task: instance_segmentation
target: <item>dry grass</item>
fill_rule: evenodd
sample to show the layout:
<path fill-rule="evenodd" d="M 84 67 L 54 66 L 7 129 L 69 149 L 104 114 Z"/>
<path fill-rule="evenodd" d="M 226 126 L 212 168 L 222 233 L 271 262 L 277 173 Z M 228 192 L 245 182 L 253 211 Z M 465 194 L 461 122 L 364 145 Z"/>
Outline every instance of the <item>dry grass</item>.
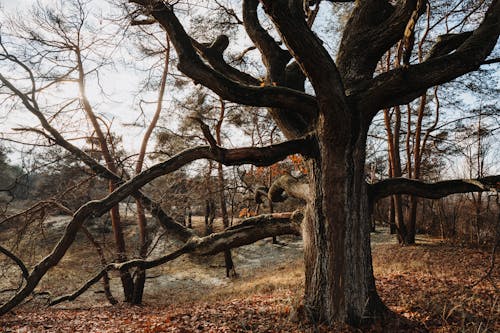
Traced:
<path fill-rule="evenodd" d="M 376 234 L 373 252 L 374 271 L 377 281 L 377 287 L 384 302 L 394 311 L 404 317 L 420 323 L 433 332 L 500 332 L 500 294 L 497 288 L 500 284 L 499 259 L 492 275 L 474 287 L 469 287 L 481 278 L 489 266 L 489 252 L 482 250 L 459 247 L 426 237 L 419 237 L 417 246 L 401 247 L 385 234 Z M 294 238 L 283 238 L 290 246 L 272 245 L 268 239 L 232 252 L 240 278 L 230 280 L 224 277 L 223 259 L 221 255 L 207 258 L 184 256 L 173 262 L 150 271 L 146 289 L 145 304 L 155 313 L 173 306 L 179 311 L 189 312 L 190 308 L 203 305 L 208 308 L 210 304 L 225 304 L 235 302 L 251 306 L 256 298 L 260 303 L 264 298 L 286 320 L 289 312 L 300 304 L 303 291 L 303 268 L 301 252 Z M 83 281 L 92 275 L 99 265 L 94 249 L 88 246 L 83 237 L 79 236 L 77 241 L 59 265 L 50 271 L 37 290 L 49 290 L 58 295 L 73 290 Z M 98 284 L 74 303 L 59 305 L 56 309 L 91 309 L 105 305 L 104 296 L 97 291 L 102 287 Z M 29 321 L 30 313 L 48 311 L 39 307 L 44 303 L 42 298 L 26 304 L 21 310 Z M 176 248 L 177 244 L 170 239 L 160 244 L 155 254 L 168 252 Z M 37 257 L 43 257 L 56 237 L 41 242 Z M 116 296 L 121 295 L 116 275 L 112 280 L 112 288 Z M 195 229 L 203 233 L 203 219 L 195 219 Z M 129 228 L 126 233 L 129 240 L 136 238 L 133 228 Z M 301 331 L 300 327 L 290 323 L 297 331 Z M 110 255 L 113 248 L 107 248 L 106 253 Z M 5 319 L 4 325 L 9 325 L 9 320 Z M 6 265 L 7 261 L 1 261 L 0 265 Z"/>

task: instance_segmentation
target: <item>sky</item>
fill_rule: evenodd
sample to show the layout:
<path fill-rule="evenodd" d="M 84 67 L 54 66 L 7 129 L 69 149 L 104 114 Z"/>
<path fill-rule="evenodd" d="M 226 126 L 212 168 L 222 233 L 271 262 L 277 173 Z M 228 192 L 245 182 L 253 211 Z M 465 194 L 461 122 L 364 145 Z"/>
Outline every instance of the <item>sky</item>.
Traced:
<path fill-rule="evenodd" d="M 95 81 L 87 82 L 89 99 L 96 104 L 96 109 L 108 119 L 113 121 L 113 130 L 123 136 L 125 149 L 130 152 L 137 152 L 144 129 L 137 126 L 127 126 L 134 122 L 142 115 L 133 98 L 143 74 L 133 70 L 126 70 L 125 65 L 118 63 L 116 67 L 106 68 L 102 73 L 99 82 L 108 96 L 103 98 L 100 90 Z M 22 109 L 18 109 L 6 118 L 0 118 L 0 132 L 11 132 L 10 128 L 30 125 L 34 125 L 38 122 L 34 117 L 29 115 Z M 334 54 L 339 41 L 332 40 L 334 28 L 329 21 L 320 17 L 315 26 L 317 33 L 330 41 L 325 44 Z M 0 6 L 6 12 L 12 11 L 16 12 L 36 2 L 32 0 L 0 0 Z M 167 89 L 164 106 L 165 108 L 164 115 L 171 114 L 178 112 L 172 102 L 173 97 L 179 97 L 179 91 L 175 92 L 175 96 Z M 232 40 L 231 47 L 243 48 L 250 45 L 241 35 L 236 42 Z M 145 106 L 143 122 L 151 119 L 154 108 Z M 60 94 L 76 95 L 76 91 L 68 85 L 60 90 Z M 126 50 L 120 50 L 113 55 L 120 61 L 120 57 L 128 61 L 128 56 Z M 328 15 L 331 5 L 324 2 L 321 13 Z M 152 101 L 157 97 L 154 92 L 144 96 L 145 100 Z M 41 3 L 50 3 L 54 0 L 42 0 Z M 19 156 L 13 155 L 12 159 L 18 160 Z M 190 82 L 187 87 L 193 87 Z M 500 78 L 500 71 L 496 75 Z M 242 142 L 234 142 L 239 145 Z M 3 114 L 0 109 L 0 116 Z"/>
<path fill-rule="evenodd" d="M 150 120 L 154 109 L 146 104 L 142 112 L 137 109 L 137 102 L 134 98 L 144 78 L 142 74 L 132 70 L 126 70 L 125 65 L 119 62 L 131 60 L 125 49 L 121 49 L 113 54 L 117 63 L 113 66 L 108 66 L 100 70 L 99 81 L 98 83 L 95 76 L 87 82 L 87 94 L 96 111 L 106 119 L 112 122 L 112 130 L 122 136 L 126 150 L 135 153 L 139 150 L 141 138 L 144 132 L 144 128 L 130 125 L 136 122 L 142 115 L 144 119 L 138 123 Z M 38 120 L 20 106 L 5 116 L 5 110 L 0 110 L 0 132 L 10 135 L 15 134 L 16 140 L 26 141 L 27 135 L 12 132 L 12 128 L 34 126 L 38 125 Z M 19 11 L 30 6 L 34 1 L 25 0 L 21 1 L 0 0 L 0 6 L 6 13 Z M 78 89 L 76 83 L 67 83 L 60 86 L 51 93 L 61 96 L 78 97 Z M 157 92 L 142 95 L 146 101 L 155 101 Z M 167 110 L 172 106 L 168 104 L 172 99 L 167 89 L 164 105 Z M 22 157 L 18 154 L 14 154 L 9 157 L 14 161 L 18 161 Z M 42 107 L 51 103 L 50 96 L 46 103 L 39 103 Z M 53 1 L 47 0 L 41 3 L 48 3 Z M 91 68 L 92 64 L 88 63 L 87 68 Z M 72 138 L 69 134 L 66 138 Z M 60 128 L 64 130 L 68 128 Z"/>

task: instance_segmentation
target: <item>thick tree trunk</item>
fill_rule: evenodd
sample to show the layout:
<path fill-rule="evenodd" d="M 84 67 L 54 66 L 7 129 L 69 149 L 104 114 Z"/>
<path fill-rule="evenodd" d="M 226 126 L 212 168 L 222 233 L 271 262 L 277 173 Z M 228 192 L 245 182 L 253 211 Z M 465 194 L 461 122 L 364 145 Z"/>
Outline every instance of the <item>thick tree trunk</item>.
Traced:
<path fill-rule="evenodd" d="M 310 190 L 313 195 L 312 201 L 308 206 L 303 226 L 305 265 L 305 309 L 308 316 L 316 322 L 346 322 L 353 325 L 358 325 L 376 320 L 382 316 L 386 309 L 376 291 L 372 267 L 370 241 L 370 225 L 371 209 L 364 178 L 365 144 L 366 138 L 364 134 L 352 141 L 348 140 L 352 134 L 347 134 L 347 140 L 337 137 L 336 144 L 332 145 L 332 135 L 339 135 L 327 130 L 319 134 L 319 158 L 311 162 Z"/>

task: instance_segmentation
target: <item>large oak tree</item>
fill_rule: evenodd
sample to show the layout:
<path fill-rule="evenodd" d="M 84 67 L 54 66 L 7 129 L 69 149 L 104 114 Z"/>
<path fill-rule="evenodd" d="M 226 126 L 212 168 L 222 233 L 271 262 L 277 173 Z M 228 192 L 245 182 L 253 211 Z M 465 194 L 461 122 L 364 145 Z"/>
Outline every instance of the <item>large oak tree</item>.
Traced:
<path fill-rule="evenodd" d="M 257 86 L 255 80 L 224 62 L 223 54 L 229 43 L 227 37 L 221 36 L 209 47 L 202 47 L 189 36 L 175 12 L 175 5 L 164 1 L 132 0 L 143 9 L 142 13 L 154 19 L 167 31 L 179 58 L 178 68 L 197 83 L 206 86 L 223 98 L 241 104 L 268 107 L 276 122 L 290 139 L 312 135 L 313 152 L 310 156 L 310 173 L 305 217 L 302 223 L 305 257 L 305 306 L 309 315 L 316 321 L 331 323 L 338 321 L 356 324 L 383 316 L 385 309 L 376 292 L 372 269 L 369 232 L 371 208 L 374 200 L 383 195 L 402 193 L 433 197 L 475 188 L 485 188 L 483 183 L 441 183 L 434 189 L 417 181 L 391 180 L 369 187 L 365 181 L 365 157 L 367 134 L 373 118 L 382 109 L 410 102 L 431 87 L 447 82 L 479 68 L 494 48 L 500 31 L 500 4 L 495 0 L 491 2 L 482 22 L 475 30 L 440 39 L 424 62 L 414 65 L 407 63 L 403 66 L 375 76 L 376 66 L 383 55 L 401 39 L 407 48 L 412 46 L 408 34 L 428 3 L 422 0 L 391 1 L 383 0 L 356 1 L 343 32 L 337 57 L 333 59 L 318 36 L 311 30 L 309 6 L 311 2 L 299 0 L 242 0 L 243 24 L 248 35 L 260 52 L 267 71 L 265 87 Z M 261 25 L 258 13 L 259 5 L 272 21 L 285 47 L 281 46 Z M 306 79 L 311 83 L 315 94 L 304 93 L 304 83 Z"/>

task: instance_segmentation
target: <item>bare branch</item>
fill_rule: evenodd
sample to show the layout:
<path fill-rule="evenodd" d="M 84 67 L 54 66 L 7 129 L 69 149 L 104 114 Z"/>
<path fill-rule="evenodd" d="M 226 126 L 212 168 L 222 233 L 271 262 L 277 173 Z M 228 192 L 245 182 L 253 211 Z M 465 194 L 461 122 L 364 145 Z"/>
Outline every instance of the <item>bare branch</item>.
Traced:
<path fill-rule="evenodd" d="M 6 85 L 22 102 L 29 112 L 30 112 L 38 118 L 40 123 L 46 132 L 37 129 L 38 133 L 44 135 L 48 140 L 53 141 L 58 145 L 65 149 L 89 167 L 99 176 L 116 182 L 118 184 L 123 183 L 125 180 L 104 166 L 99 163 L 79 148 L 67 141 L 49 122 L 39 108 L 36 100 L 32 100 L 14 86 L 10 81 L 0 74 L 0 81 Z M 176 237 L 183 241 L 191 237 L 192 232 L 175 221 L 164 212 L 159 205 L 139 191 L 132 194 L 135 198 L 141 201 L 145 206 L 150 208 L 153 215 L 158 218 L 159 222 L 163 228 L 169 231 Z M 33 77 L 31 70 L 21 62 L 14 58 L 12 60 L 28 72 L 29 76 Z"/>
<path fill-rule="evenodd" d="M 380 75 L 371 80 L 363 90 L 355 94 L 354 101 L 359 109 L 375 112 L 381 109 L 408 103 L 423 93 L 426 89 L 452 80 L 471 71 L 477 70 L 491 52 L 496 44 L 500 31 L 500 4 L 499 0 L 493 0 L 481 24 L 453 53 L 429 59 L 422 63 L 404 68 L 398 68 Z"/>
<path fill-rule="evenodd" d="M 300 235 L 299 219 L 300 215 L 295 216 L 291 213 L 278 213 L 258 216 L 246 219 L 241 223 L 231 227 L 219 233 L 215 233 L 204 237 L 193 237 L 179 249 L 167 255 L 151 260 L 144 260 L 138 259 L 120 263 L 109 264 L 97 274 L 87 281 L 77 290 L 73 293 L 56 298 L 48 304 L 52 305 L 58 304 L 62 302 L 74 300 L 102 278 L 111 270 L 125 270 L 135 267 L 142 269 L 149 269 L 164 264 L 177 258 L 184 254 L 190 253 L 202 256 L 211 255 L 240 246 L 251 244 L 261 239 L 288 234 Z"/>
<path fill-rule="evenodd" d="M 300 1 L 275 0 L 262 0 L 263 5 L 266 12 L 271 18 L 277 27 L 283 38 L 285 43 L 297 62 L 300 66 L 311 82 L 318 97 L 319 103 L 333 103 L 333 105 L 346 103 L 343 84 L 339 73 L 333 60 L 319 38 L 312 32 L 304 18 L 304 12 Z M 333 108 L 337 110 L 346 109 L 345 107 Z"/>
<path fill-rule="evenodd" d="M 166 30 L 177 52 L 179 60 L 178 66 L 179 70 L 191 78 L 197 83 L 201 83 L 216 93 L 222 98 L 226 100 L 252 106 L 275 107 L 284 108 L 300 112 L 316 114 L 317 107 L 317 103 L 314 97 L 299 91 L 287 88 L 270 86 L 260 87 L 256 87 L 245 85 L 230 79 L 209 67 L 201 60 L 194 49 L 190 38 L 173 12 L 171 6 L 161 1 L 155 1 L 152 5 L 150 1 L 144 1 L 132 0 L 132 2 L 145 6 L 149 5 L 150 13 Z"/>
<path fill-rule="evenodd" d="M 229 150 L 221 148 L 215 149 L 206 146 L 191 148 L 180 153 L 168 160 L 142 172 L 117 188 L 105 198 L 88 202 L 77 210 L 68 224 L 63 235 L 50 254 L 37 264 L 27 279 L 26 285 L 8 301 L 0 307 L 0 315 L 4 314 L 16 306 L 33 291 L 41 279 L 51 267 L 57 265 L 73 242 L 79 229 L 84 222 L 90 218 L 101 216 L 128 196 L 136 192 L 143 186 L 156 178 L 174 171 L 193 161 L 204 158 L 216 161 L 228 165 L 254 164 L 260 166 L 271 165 L 291 154 L 300 153 L 307 155 L 311 154 L 315 141 L 310 138 L 288 141 L 283 143 L 260 148 L 250 147 Z"/>
<path fill-rule="evenodd" d="M 475 179 L 462 179 L 442 181 L 434 183 L 428 183 L 414 179 L 400 178 L 394 178 L 383 180 L 370 186 L 370 194 L 372 199 L 375 200 L 391 195 L 398 194 L 407 194 L 432 199 L 438 199 L 449 195 L 458 193 L 479 192 L 490 191 L 499 187 L 500 179 L 500 175 L 486 177 Z"/>
<path fill-rule="evenodd" d="M 13 261 L 14 261 L 21 271 L 24 279 L 27 280 L 29 273 L 27 268 L 23 261 L 9 250 L 0 245 L 0 252 L 2 253 Z"/>
<path fill-rule="evenodd" d="M 245 30 L 252 41 L 261 53 L 264 64 L 268 70 L 269 75 L 268 80 L 271 82 L 278 82 L 283 81 L 282 74 L 285 67 L 292 57 L 288 51 L 281 48 L 278 44 L 260 24 L 257 13 L 257 9 L 259 2 L 258 0 L 243 0 L 243 19 Z"/>
<path fill-rule="evenodd" d="M 500 63 L 500 58 L 491 58 L 493 59 L 489 59 L 482 62 L 482 65 L 486 65 L 491 64 Z"/>
<path fill-rule="evenodd" d="M 455 50 L 467 40 L 472 34 L 472 32 L 464 32 L 459 34 L 448 34 L 442 35 L 438 37 L 436 43 L 432 47 L 426 57 L 426 59 L 437 58 L 435 57 L 442 56 L 448 54 L 454 50 Z"/>
<path fill-rule="evenodd" d="M 219 47 L 220 43 L 216 42 L 228 37 L 224 35 L 220 35 L 210 46 L 206 46 L 198 42 L 194 39 L 191 39 L 192 44 L 201 55 L 202 57 L 206 59 L 213 68 L 214 69 L 230 79 L 242 84 L 251 85 L 259 85 L 260 81 L 252 76 L 235 68 L 231 66 L 224 60 L 223 53 L 226 49 Z"/>
<path fill-rule="evenodd" d="M 218 147 L 218 145 L 217 141 L 212 134 L 208 125 L 204 123 L 202 119 L 198 117 L 192 117 L 192 119 L 199 123 L 201 129 L 205 138 L 208 142 L 211 147 L 215 149 L 219 148 Z"/>

